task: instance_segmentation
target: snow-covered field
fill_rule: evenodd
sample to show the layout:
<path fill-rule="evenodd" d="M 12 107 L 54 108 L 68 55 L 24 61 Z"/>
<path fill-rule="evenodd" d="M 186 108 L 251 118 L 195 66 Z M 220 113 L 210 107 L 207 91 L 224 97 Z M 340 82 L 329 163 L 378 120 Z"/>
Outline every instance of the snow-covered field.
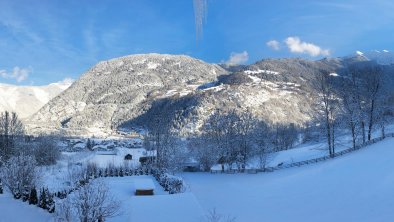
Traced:
<path fill-rule="evenodd" d="M 162 189 L 160 185 L 156 182 L 154 178 L 149 176 L 134 176 L 130 177 L 120 177 L 106 178 L 104 179 L 108 184 L 114 197 L 121 201 L 121 215 L 110 219 L 108 221 L 120 222 L 127 221 L 156 222 L 184 222 L 188 221 L 193 222 L 200 222 L 204 215 L 203 211 L 193 194 L 189 193 L 176 194 L 170 195 Z M 135 190 L 133 181 L 143 178 L 151 178 L 155 185 L 155 196 L 135 196 L 134 193 Z"/>
<path fill-rule="evenodd" d="M 29 222 L 27 221 L 42 222 L 53 221 L 52 215 L 51 215 L 42 209 L 35 206 L 28 205 L 28 204 L 19 200 L 14 200 L 11 194 L 7 193 L 3 194 L 0 194 L 0 222 Z"/>
<path fill-rule="evenodd" d="M 188 186 L 186 193 L 170 195 L 150 176 L 140 176 L 101 178 L 107 184 L 113 196 L 121 202 L 121 215 L 108 219 L 108 221 L 158 221 L 162 222 L 191 221 L 204 221 L 204 215 L 215 208 L 220 214 L 232 217 L 236 217 L 238 222 L 249 221 L 366 221 L 390 221 L 394 216 L 394 170 L 394 160 L 394 138 L 388 138 L 383 141 L 347 155 L 315 164 L 301 167 L 281 170 L 270 173 L 248 174 L 221 174 L 199 173 L 184 173 L 180 174 L 185 180 Z M 123 155 L 127 152 L 133 152 L 133 158 L 138 156 L 140 149 L 127 149 L 115 152 L 119 155 L 100 155 L 94 152 L 67 153 L 62 161 L 55 166 L 41 169 L 44 174 L 42 183 L 52 190 L 60 189 L 67 178 L 67 171 L 69 164 L 93 161 L 99 164 L 123 161 Z M 7 212 L 0 220 L 1 221 L 51 221 L 52 216 L 41 209 L 11 198 L 8 192 L 0 196 L 0 212 Z M 286 162 L 306 159 L 326 153 L 322 144 L 315 144 L 303 145 L 298 148 L 281 152 L 274 156 L 272 162 Z M 134 182 L 139 179 L 152 179 L 155 186 L 155 196 L 135 196 Z"/>
<path fill-rule="evenodd" d="M 382 222 L 391 221 L 394 216 L 394 170 L 394 138 L 389 138 L 379 143 L 345 156 L 313 165 L 282 170 L 271 173 L 255 174 L 220 174 L 198 173 L 187 173 L 181 174 L 190 186 L 190 190 L 196 197 L 205 210 L 215 208 L 223 214 L 234 216 L 240 221 L 256 222 L 263 221 L 277 222 L 292 221 L 311 221 L 330 222 L 335 221 Z"/>

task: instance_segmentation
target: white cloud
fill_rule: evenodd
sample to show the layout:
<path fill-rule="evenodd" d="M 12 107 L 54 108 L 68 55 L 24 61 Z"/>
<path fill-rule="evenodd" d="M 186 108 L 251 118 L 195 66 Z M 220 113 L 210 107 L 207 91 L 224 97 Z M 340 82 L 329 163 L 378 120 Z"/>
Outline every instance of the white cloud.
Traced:
<path fill-rule="evenodd" d="M 327 49 L 323 49 L 316 45 L 311 43 L 303 42 L 301 41 L 299 37 L 288 37 L 285 41 L 286 44 L 290 51 L 290 52 L 295 53 L 301 53 L 308 54 L 313 57 L 321 55 L 326 56 L 330 55 L 330 51 Z"/>
<path fill-rule="evenodd" d="M 267 42 L 266 45 L 272 49 L 276 51 L 278 51 L 280 48 L 280 43 L 276 40 L 271 40 Z"/>
<path fill-rule="evenodd" d="M 15 79 L 18 83 L 27 79 L 29 75 L 32 71 L 32 69 L 30 68 L 21 68 L 17 66 L 15 67 L 14 67 L 12 71 L 8 72 L 5 70 L 0 70 L 0 77 L 7 79 Z"/>
<path fill-rule="evenodd" d="M 238 53 L 232 52 L 229 59 L 225 62 L 226 64 L 231 65 L 245 64 L 249 59 L 249 56 L 247 51 L 242 51 L 244 52 Z"/>

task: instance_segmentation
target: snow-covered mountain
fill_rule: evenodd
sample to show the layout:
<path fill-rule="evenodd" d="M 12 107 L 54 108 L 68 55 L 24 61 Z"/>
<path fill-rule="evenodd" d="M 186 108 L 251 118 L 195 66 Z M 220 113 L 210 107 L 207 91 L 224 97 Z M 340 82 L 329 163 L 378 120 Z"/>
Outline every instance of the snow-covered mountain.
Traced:
<path fill-rule="evenodd" d="M 348 56 L 348 58 L 353 58 L 366 61 L 374 61 L 382 65 L 389 65 L 394 64 L 394 53 L 388 50 L 375 50 L 371 51 L 368 51 L 364 52 L 360 51 L 356 51 L 353 55 Z"/>
<path fill-rule="evenodd" d="M 183 132 L 193 132 L 198 129 L 207 118 L 217 109 L 235 109 L 241 112 L 250 111 L 257 117 L 271 123 L 296 124 L 301 125 L 312 119 L 315 112 L 317 94 L 316 87 L 316 74 L 323 72 L 334 72 L 340 74 L 349 65 L 357 63 L 370 63 L 361 52 L 356 57 L 346 58 L 329 58 L 316 61 L 295 58 L 287 59 L 265 59 L 250 65 L 243 66 L 233 70 L 226 67 L 207 63 L 184 55 L 171 55 L 151 54 L 133 55 L 100 62 L 85 73 L 70 87 L 48 103 L 27 120 L 27 126 L 31 133 L 65 132 L 75 135 L 102 135 L 109 134 L 120 127 L 142 126 L 164 112 L 172 118 L 181 118 Z"/>
<path fill-rule="evenodd" d="M 66 130 L 70 133 L 79 135 L 84 134 L 98 135 L 112 131 L 119 124 L 140 115 L 148 110 L 151 102 L 163 97 L 176 95 L 183 96 L 188 94 L 204 83 L 215 81 L 217 76 L 228 73 L 218 65 L 209 64 L 197 59 L 186 56 L 151 54 L 143 55 L 133 55 L 100 62 L 81 76 L 72 86 L 47 104 L 29 119 L 28 128 L 35 132 Z"/>
<path fill-rule="evenodd" d="M 22 86 L 12 85 L 0 83 L 0 112 L 6 111 L 10 111 L 15 112 L 23 119 L 28 117 L 36 112 L 50 100 L 55 97 L 70 86 L 72 82 L 71 80 L 65 80 L 65 81 L 54 83 L 48 85 L 42 86 Z"/>
<path fill-rule="evenodd" d="M 181 129 L 190 132 L 197 130 L 215 109 L 235 109 L 242 111 L 249 110 L 259 117 L 273 123 L 292 123 L 301 124 L 311 119 L 314 101 L 314 93 L 312 84 L 313 74 L 329 67 L 328 63 L 333 61 L 311 61 L 299 59 L 264 60 L 252 65 L 243 67 L 234 73 L 215 64 L 210 64 L 187 56 L 173 55 L 147 54 L 145 55 L 133 55 L 101 62 L 84 74 L 67 90 L 51 101 L 30 118 L 28 126 L 31 132 L 47 132 L 66 131 L 70 134 L 81 135 L 87 134 L 96 136 L 109 133 L 119 127 L 142 125 L 152 120 L 153 117 L 163 112 L 174 118 L 181 113 L 184 127 Z"/>

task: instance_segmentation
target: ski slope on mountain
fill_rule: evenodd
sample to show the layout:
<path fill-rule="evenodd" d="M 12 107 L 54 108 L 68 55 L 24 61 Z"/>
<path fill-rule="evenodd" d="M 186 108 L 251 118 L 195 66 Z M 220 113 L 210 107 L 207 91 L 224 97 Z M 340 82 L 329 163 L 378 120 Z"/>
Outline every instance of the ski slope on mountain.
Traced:
<path fill-rule="evenodd" d="M 240 221 L 256 222 L 261 221 L 279 222 L 290 221 L 323 221 L 372 221 L 376 222 L 391 221 L 394 216 L 394 170 L 394 138 L 390 138 L 348 155 L 324 162 L 299 168 L 294 168 L 277 171 L 273 173 L 257 174 L 227 174 L 187 173 L 183 175 L 200 204 L 207 210 L 216 208 L 221 214 L 235 216 Z"/>

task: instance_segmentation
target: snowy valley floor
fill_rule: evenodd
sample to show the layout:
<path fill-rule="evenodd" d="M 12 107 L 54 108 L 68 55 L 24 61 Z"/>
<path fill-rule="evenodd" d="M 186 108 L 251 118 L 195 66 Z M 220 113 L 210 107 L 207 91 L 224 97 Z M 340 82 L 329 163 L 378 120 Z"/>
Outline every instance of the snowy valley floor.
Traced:
<path fill-rule="evenodd" d="M 320 221 L 345 221 L 370 222 L 391 221 L 394 216 L 394 138 L 388 138 L 383 141 L 347 155 L 330 160 L 298 168 L 285 169 L 270 173 L 248 174 L 221 174 L 199 173 L 184 173 L 180 174 L 186 181 L 190 189 L 184 194 L 169 195 L 156 183 L 156 195 L 148 197 L 136 197 L 133 193 L 133 180 L 137 178 L 148 177 L 144 176 L 104 178 L 114 196 L 122 202 L 122 214 L 107 221 L 168 222 L 203 222 L 202 215 L 215 208 L 220 214 L 236 217 L 236 222 L 255 222 Z M 51 215 L 40 209 L 12 199 L 9 194 L 2 194 L 0 198 L 0 222 L 18 221 L 52 221 Z"/>

